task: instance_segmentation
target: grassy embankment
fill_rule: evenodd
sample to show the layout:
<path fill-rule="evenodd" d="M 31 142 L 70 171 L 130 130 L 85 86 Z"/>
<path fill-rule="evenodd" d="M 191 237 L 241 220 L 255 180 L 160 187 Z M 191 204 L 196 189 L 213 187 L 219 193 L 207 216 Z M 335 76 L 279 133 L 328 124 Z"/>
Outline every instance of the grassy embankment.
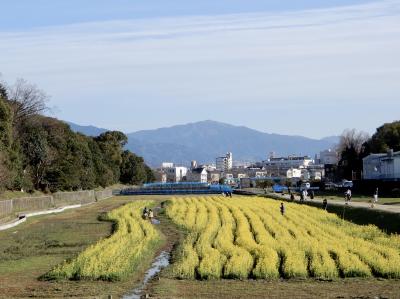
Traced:
<path fill-rule="evenodd" d="M 152 261 L 152 256 L 144 256 L 136 271 L 126 279 L 116 282 L 89 280 L 75 281 L 71 280 L 49 281 L 38 279 L 43 275 L 67 259 L 74 258 L 86 248 L 100 240 L 111 235 L 113 230 L 113 223 L 108 221 L 100 221 L 99 216 L 133 200 L 144 199 L 139 197 L 114 197 L 86 207 L 58 214 L 29 218 L 26 223 L 9 230 L 0 232 L 0 298 L 23 297 L 35 296 L 49 298 L 62 296 L 67 297 L 93 298 L 93 296 L 110 295 L 118 296 L 127 293 L 140 281 L 144 271 Z M 152 199 L 150 196 L 145 199 Z"/>
<path fill-rule="evenodd" d="M 47 194 L 44 193 L 39 191 L 35 191 L 31 193 L 16 191 L 3 191 L 5 192 L 0 192 L 0 201 L 2 200 L 6 200 L 18 198 L 29 197 L 43 196 Z"/>

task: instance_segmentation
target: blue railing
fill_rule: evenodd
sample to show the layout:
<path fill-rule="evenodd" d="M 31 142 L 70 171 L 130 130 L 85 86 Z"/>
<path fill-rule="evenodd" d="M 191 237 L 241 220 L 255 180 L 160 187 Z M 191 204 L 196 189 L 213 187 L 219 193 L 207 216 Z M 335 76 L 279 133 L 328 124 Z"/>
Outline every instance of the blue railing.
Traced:
<path fill-rule="evenodd" d="M 188 182 L 182 182 L 178 183 L 154 183 L 144 184 L 142 188 L 135 188 L 123 189 L 120 194 L 123 195 L 159 195 L 182 194 L 213 194 L 228 193 L 232 193 L 232 187 L 225 185 L 215 185 L 206 183 Z"/>

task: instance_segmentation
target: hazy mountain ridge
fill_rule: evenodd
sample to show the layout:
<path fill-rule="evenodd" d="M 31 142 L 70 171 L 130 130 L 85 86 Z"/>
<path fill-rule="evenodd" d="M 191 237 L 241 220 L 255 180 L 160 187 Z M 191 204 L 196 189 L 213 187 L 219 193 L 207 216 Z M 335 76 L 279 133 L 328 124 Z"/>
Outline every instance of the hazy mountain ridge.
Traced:
<path fill-rule="evenodd" d="M 71 122 L 65 121 L 70 127 L 72 131 L 81 133 L 88 136 L 97 136 L 109 130 L 102 128 L 100 128 L 90 125 L 86 126 L 82 125 L 79 125 Z"/>
<path fill-rule="evenodd" d="M 161 162 L 166 161 L 188 165 L 192 159 L 201 163 L 214 162 L 216 157 L 224 154 L 228 151 L 233 152 L 234 160 L 247 161 L 259 161 L 267 158 L 268 153 L 273 151 L 278 155 L 308 155 L 312 156 L 322 150 L 333 147 L 338 141 L 338 136 L 331 136 L 318 140 L 305 137 L 265 133 L 242 126 L 237 126 L 208 120 L 199 122 L 151 130 L 143 130 L 127 134 L 129 140 L 126 147 L 130 150 L 143 157 L 150 166 L 159 166 Z M 97 128 L 90 126 L 81 126 L 72 124 L 74 130 L 87 134 L 102 133 L 104 129 Z"/>

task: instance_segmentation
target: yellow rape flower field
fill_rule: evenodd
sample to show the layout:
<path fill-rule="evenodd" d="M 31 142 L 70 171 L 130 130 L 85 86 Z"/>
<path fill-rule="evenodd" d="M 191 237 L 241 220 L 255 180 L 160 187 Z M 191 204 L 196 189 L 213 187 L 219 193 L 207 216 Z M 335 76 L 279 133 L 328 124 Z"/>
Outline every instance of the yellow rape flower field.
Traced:
<path fill-rule="evenodd" d="M 207 196 L 203 197 L 181 197 L 168 200 L 165 214 L 188 234 L 175 252 L 174 262 L 168 271 L 176 278 L 209 280 L 214 279 L 252 279 L 305 278 L 333 279 L 343 277 L 369 277 L 400 278 L 400 238 L 397 234 L 389 236 L 374 226 L 362 226 L 343 221 L 335 215 L 313 207 L 289 203 L 285 203 L 286 211 L 284 215 L 280 215 L 280 202 L 257 197 L 241 197 L 227 198 L 220 196 Z M 61 279 L 120 280 L 132 274 L 145 255 L 152 255 L 161 243 L 162 238 L 157 228 L 148 221 L 142 219 L 141 212 L 145 206 L 150 206 L 154 202 L 141 200 L 129 203 L 108 213 L 106 218 L 117 223 L 114 235 L 90 246 L 76 257 L 57 266 L 46 275 L 50 278 Z"/>
<path fill-rule="evenodd" d="M 333 279 L 341 277 L 369 277 L 400 278 L 400 238 L 397 234 L 389 236 L 374 226 L 362 226 L 343 221 L 335 215 L 313 207 L 289 203 L 285 203 L 286 211 L 284 216 L 279 213 L 280 202 L 254 197 L 240 197 L 228 198 L 217 196 L 211 197 L 174 198 L 169 202 L 166 213 L 176 224 L 187 230 L 188 234 L 177 254 L 177 261 L 172 266 L 172 273 L 177 278 L 184 279 L 253 278 L 257 279 L 294 278 L 304 278 L 311 277 L 325 279 Z"/>
<path fill-rule="evenodd" d="M 153 255 L 155 247 L 160 244 L 161 238 L 159 233 L 150 222 L 142 219 L 141 215 L 141 211 L 144 207 L 152 204 L 152 201 L 137 201 L 125 205 L 108 213 L 105 220 L 115 221 L 116 225 L 114 234 L 110 237 L 102 240 L 95 244 L 90 246 L 74 259 L 70 261 L 66 261 L 52 270 L 45 276 L 55 279 L 66 278 L 70 279 L 113 280 L 120 280 L 135 272 L 136 267 L 145 256 Z"/>

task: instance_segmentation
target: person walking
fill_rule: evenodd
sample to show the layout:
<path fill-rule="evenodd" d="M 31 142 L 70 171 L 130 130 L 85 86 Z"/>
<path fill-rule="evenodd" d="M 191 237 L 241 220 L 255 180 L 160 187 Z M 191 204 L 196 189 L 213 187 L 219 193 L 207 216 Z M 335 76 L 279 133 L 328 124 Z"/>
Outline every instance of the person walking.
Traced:
<path fill-rule="evenodd" d="M 152 209 L 149 209 L 149 216 L 150 222 L 153 222 L 154 213 L 153 213 Z"/>
<path fill-rule="evenodd" d="M 322 206 L 325 211 L 327 210 L 327 207 L 328 203 L 326 197 L 323 201 L 323 202 Z"/>
<path fill-rule="evenodd" d="M 374 208 L 375 205 L 378 201 L 378 188 L 376 188 L 376 190 L 373 196 L 373 198 L 371 208 Z"/>
<path fill-rule="evenodd" d="M 147 219 L 148 215 L 148 210 L 146 206 L 143 210 L 142 217 L 143 219 Z"/>
<path fill-rule="evenodd" d="M 281 215 L 284 216 L 285 212 L 285 207 L 283 202 L 281 202 L 280 209 Z"/>
<path fill-rule="evenodd" d="M 302 192 L 303 196 L 303 200 L 306 200 L 307 198 L 307 191 L 304 189 Z"/>
<path fill-rule="evenodd" d="M 351 190 L 349 188 L 345 193 L 345 201 L 347 205 L 351 200 L 352 196 Z"/>
<path fill-rule="evenodd" d="M 290 195 L 290 200 L 293 201 L 295 200 L 294 194 L 291 192 Z"/>

